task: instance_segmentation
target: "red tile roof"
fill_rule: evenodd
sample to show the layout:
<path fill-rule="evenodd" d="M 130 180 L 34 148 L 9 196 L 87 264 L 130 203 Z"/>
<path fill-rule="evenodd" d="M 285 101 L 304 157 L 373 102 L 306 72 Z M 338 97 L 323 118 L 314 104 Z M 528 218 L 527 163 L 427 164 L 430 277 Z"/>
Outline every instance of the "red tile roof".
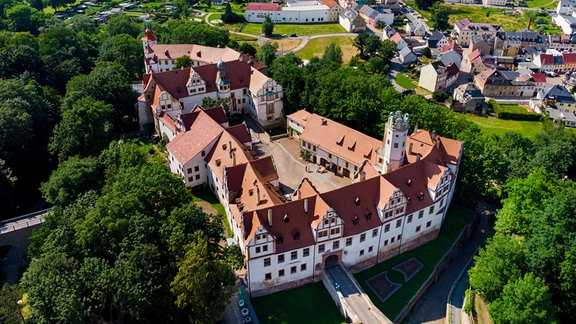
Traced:
<path fill-rule="evenodd" d="M 167 144 L 167 150 L 183 165 L 199 154 L 225 130 L 210 117 L 205 113 L 201 113 L 196 117 L 196 122 L 192 124 L 189 131 L 180 134 L 174 138 L 171 142 Z"/>
<path fill-rule="evenodd" d="M 252 2 L 247 5 L 246 10 L 250 10 L 269 11 L 274 11 L 281 10 L 281 7 L 276 3 L 258 3 Z"/>
<path fill-rule="evenodd" d="M 576 63 L 576 53 L 563 53 L 562 56 L 563 56 L 563 60 L 565 64 L 572 64 Z"/>
<path fill-rule="evenodd" d="M 542 65 L 554 65 L 554 59 L 553 55 L 549 54 L 540 54 L 540 61 Z"/>
<path fill-rule="evenodd" d="M 247 126 L 243 124 L 240 124 L 232 126 L 226 128 L 226 131 L 233 135 L 239 142 L 244 144 L 247 143 L 251 143 L 251 138 L 246 127 Z"/>
<path fill-rule="evenodd" d="M 534 82 L 543 83 L 547 82 L 546 75 L 543 73 L 535 73 L 531 74 L 531 77 Z"/>

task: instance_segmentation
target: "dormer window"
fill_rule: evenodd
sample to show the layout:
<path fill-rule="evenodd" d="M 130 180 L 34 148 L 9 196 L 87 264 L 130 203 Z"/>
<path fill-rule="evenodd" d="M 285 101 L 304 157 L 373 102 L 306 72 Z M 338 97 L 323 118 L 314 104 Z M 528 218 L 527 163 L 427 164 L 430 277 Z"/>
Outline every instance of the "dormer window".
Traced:
<path fill-rule="evenodd" d="M 285 214 L 283 218 L 284 223 L 289 223 L 290 219 L 288 215 L 289 214 Z"/>
<path fill-rule="evenodd" d="M 220 167 L 219 166 L 221 165 L 221 161 L 222 160 L 218 159 L 216 161 L 216 166 Z"/>
<path fill-rule="evenodd" d="M 283 237 L 281 236 L 277 236 L 277 241 L 276 239 L 277 243 L 278 244 L 282 244 L 283 242 Z"/>
<path fill-rule="evenodd" d="M 422 192 L 421 191 L 418 195 L 418 200 L 421 201 L 424 199 L 424 193 Z"/>
<path fill-rule="evenodd" d="M 360 205 L 361 201 L 359 197 L 356 197 L 355 200 L 355 205 L 358 206 Z"/>
<path fill-rule="evenodd" d="M 300 234 L 301 233 L 297 232 L 293 234 L 293 239 L 295 240 L 299 240 L 300 238 Z"/>
<path fill-rule="evenodd" d="M 359 223 L 359 218 L 358 216 L 354 216 L 352 220 L 353 225 L 358 225 Z"/>
<path fill-rule="evenodd" d="M 413 185 L 412 184 L 412 179 L 408 179 L 407 184 L 409 186 Z"/>

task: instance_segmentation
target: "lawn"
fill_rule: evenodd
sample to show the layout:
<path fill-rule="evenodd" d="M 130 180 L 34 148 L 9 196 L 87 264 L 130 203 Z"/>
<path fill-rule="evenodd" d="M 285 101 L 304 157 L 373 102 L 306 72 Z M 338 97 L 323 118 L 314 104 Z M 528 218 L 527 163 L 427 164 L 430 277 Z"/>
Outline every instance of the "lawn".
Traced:
<path fill-rule="evenodd" d="M 437 239 L 413 250 L 392 258 L 362 272 L 356 274 L 355 277 L 375 305 L 391 320 L 395 319 L 408 302 L 432 272 L 434 268 L 456 239 L 465 225 L 470 223 L 474 216 L 474 211 L 458 206 L 453 206 L 449 209 L 445 222 Z M 418 273 L 407 282 L 388 299 L 383 304 L 366 283 L 367 280 L 384 271 L 397 272 L 391 269 L 400 263 L 414 257 L 417 258 L 424 266 Z M 401 284 L 404 278 L 399 278 Z"/>
<path fill-rule="evenodd" d="M 554 0 L 527 0 L 526 3 L 530 8 L 556 8 L 558 1 Z"/>
<path fill-rule="evenodd" d="M 216 196 L 209 190 L 205 189 L 206 190 L 193 191 L 193 201 L 196 202 L 204 201 L 209 203 L 217 212 L 222 221 L 223 222 L 227 232 L 227 237 L 230 238 L 234 235 L 229 225 L 225 211 L 223 207 L 220 203 Z"/>
<path fill-rule="evenodd" d="M 344 28 L 338 23 L 324 23 L 320 24 L 274 24 L 274 34 L 278 35 L 282 35 L 284 34 L 289 35 L 294 33 L 298 35 L 311 35 L 320 34 L 343 33 L 345 32 Z M 262 34 L 261 24 L 255 23 L 246 23 L 241 31 L 245 33 L 256 35 Z"/>
<path fill-rule="evenodd" d="M 463 116 L 477 124 L 485 132 L 489 134 L 503 135 L 507 132 L 517 132 L 528 137 L 533 137 L 542 131 L 542 126 L 541 122 L 533 121 L 522 121 L 506 120 L 491 118 L 468 114 L 464 114 Z"/>
<path fill-rule="evenodd" d="M 251 299 L 254 308 L 259 320 L 263 323 L 313 323 L 317 324 L 324 323 L 328 324 L 341 323 L 345 323 L 345 319 L 341 315 L 338 309 L 325 288 L 322 282 L 318 282 L 300 287 L 291 290 L 279 292 L 271 295 Z"/>
<path fill-rule="evenodd" d="M 352 44 L 354 36 L 337 36 L 333 37 L 323 37 L 311 39 L 306 46 L 294 54 L 303 59 L 308 60 L 315 56 L 322 57 L 325 49 L 329 44 L 334 43 L 340 46 L 342 50 L 343 54 L 343 61 L 346 65 L 354 55 L 358 54 L 358 50 Z"/>
<path fill-rule="evenodd" d="M 515 113 L 525 114 L 529 112 L 523 107 L 519 105 L 515 104 L 501 104 L 500 106 L 502 107 L 502 111 L 506 112 Z"/>
<path fill-rule="evenodd" d="M 523 15 L 510 15 L 503 12 L 512 10 L 509 8 L 485 8 L 480 6 L 458 5 L 447 5 L 451 10 L 449 22 L 452 26 L 456 20 L 457 21 L 468 17 L 472 22 L 488 22 L 494 24 L 501 24 L 504 30 L 512 31 L 516 31 L 527 27 L 528 23 L 528 17 Z M 421 10 L 417 10 L 422 16 L 430 20 L 431 14 L 429 11 Z M 415 9 L 415 1 L 405 1 L 405 3 Z"/>
<path fill-rule="evenodd" d="M 413 89 L 417 88 L 417 84 L 414 83 L 413 80 L 402 73 L 398 73 L 396 76 L 395 80 L 397 84 L 401 87 L 405 89 Z"/>

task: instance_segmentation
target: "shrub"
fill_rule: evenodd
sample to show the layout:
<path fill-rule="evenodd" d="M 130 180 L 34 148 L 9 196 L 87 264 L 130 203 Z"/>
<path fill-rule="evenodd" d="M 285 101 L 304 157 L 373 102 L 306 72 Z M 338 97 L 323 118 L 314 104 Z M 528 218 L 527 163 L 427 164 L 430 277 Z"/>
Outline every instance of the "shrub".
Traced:
<path fill-rule="evenodd" d="M 502 119 L 508 120 L 529 121 L 540 121 L 542 117 L 540 114 L 529 112 L 523 109 L 513 105 L 502 106 L 493 99 L 488 102 L 492 107 L 497 118 Z"/>

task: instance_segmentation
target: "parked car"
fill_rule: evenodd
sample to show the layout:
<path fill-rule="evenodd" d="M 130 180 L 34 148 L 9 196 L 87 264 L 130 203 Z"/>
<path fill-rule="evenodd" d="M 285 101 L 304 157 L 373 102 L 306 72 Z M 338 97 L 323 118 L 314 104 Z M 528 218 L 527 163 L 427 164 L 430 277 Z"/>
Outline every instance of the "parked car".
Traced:
<path fill-rule="evenodd" d="M 290 37 L 297 37 L 297 34 L 296 33 L 292 33 L 291 35 L 290 33 Z"/>

